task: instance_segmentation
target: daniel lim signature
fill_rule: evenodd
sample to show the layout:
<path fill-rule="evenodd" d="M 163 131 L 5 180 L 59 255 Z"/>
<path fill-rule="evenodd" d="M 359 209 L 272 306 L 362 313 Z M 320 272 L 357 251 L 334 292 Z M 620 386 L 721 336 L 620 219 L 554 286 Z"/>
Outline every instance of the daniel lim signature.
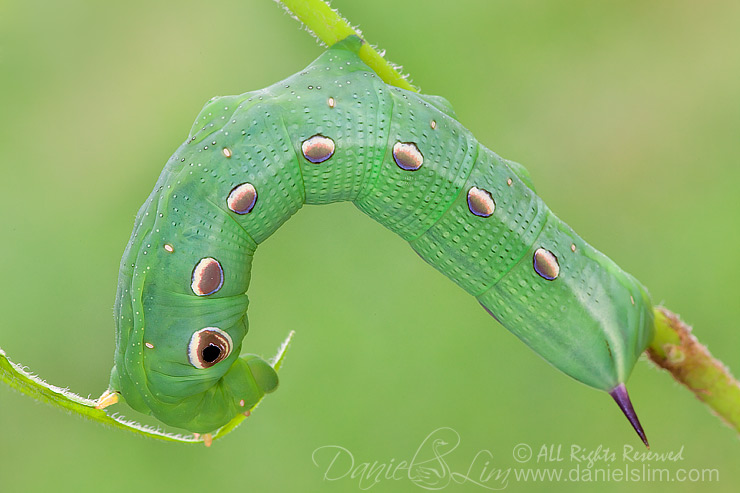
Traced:
<path fill-rule="evenodd" d="M 456 453 L 455 464 L 463 460 L 465 465 L 459 469 L 450 466 L 452 452 L 456 450 L 460 444 L 460 436 L 453 428 L 441 427 L 431 432 L 408 458 L 393 458 L 383 461 L 374 460 L 366 461 L 359 461 L 350 450 L 339 445 L 326 445 L 316 448 L 312 455 L 313 462 L 323 473 L 323 479 L 327 481 L 356 481 L 360 489 L 367 490 L 379 483 L 387 481 L 410 481 L 420 488 L 428 490 L 441 490 L 453 483 L 474 485 L 490 490 L 504 490 L 508 485 L 510 470 L 493 467 L 493 454 L 486 448 L 477 452 L 468 460 Z"/>

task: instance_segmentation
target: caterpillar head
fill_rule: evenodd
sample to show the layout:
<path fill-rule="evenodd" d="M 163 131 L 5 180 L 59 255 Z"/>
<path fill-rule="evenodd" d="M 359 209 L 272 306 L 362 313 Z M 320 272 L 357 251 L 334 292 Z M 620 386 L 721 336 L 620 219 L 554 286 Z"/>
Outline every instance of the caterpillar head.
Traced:
<path fill-rule="evenodd" d="M 180 350 L 189 367 L 180 360 L 169 366 L 180 370 L 171 374 L 161 373 L 157 368 L 168 367 L 167 363 L 160 361 L 155 364 L 148 362 L 149 370 L 144 373 L 145 383 L 144 392 L 140 392 L 141 384 L 133 379 L 138 372 L 120 371 L 126 364 L 114 366 L 111 379 L 111 388 L 121 393 L 131 406 L 141 412 L 153 415 L 165 423 L 197 433 L 208 433 L 214 431 L 227 423 L 237 415 L 248 411 L 267 393 L 274 391 L 278 384 L 277 374 L 271 365 L 254 354 L 237 357 L 239 347 L 234 347 L 232 338 L 227 332 L 215 327 L 207 327 L 194 332 L 188 342 Z"/>

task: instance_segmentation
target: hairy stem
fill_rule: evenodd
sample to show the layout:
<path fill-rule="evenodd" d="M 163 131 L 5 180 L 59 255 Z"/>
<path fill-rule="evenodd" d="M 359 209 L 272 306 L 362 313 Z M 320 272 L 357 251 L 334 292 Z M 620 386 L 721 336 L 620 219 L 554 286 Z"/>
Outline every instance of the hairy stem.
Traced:
<path fill-rule="evenodd" d="M 184 443 L 195 443 L 204 442 L 203 438 L 194 436 L 169 433 L 128 420 L 120 416 L 107 414 L 105 410 L 95 408 L 96 400 L 84 398 L 68 390 L 49 384 L 38 377 L 31 374 L 21 366 L 9 360 L 4 352 L 0 347 L 0 380 L 16 390 L 37 400 L 65 410 L 84 418 L 151 438 L 168 441 Z M 278 351 L 271 364 L 277 371 L 281 367 L 290 342 L 295 333 L 291 332 Z M 213 438 L 221 438 L 238 426 L 246 416 L 240 414 L 216 433 Z M 250 411 L 257 407 L 258 402 Z"/>
<path fill-rule="evenodd" d="M 299 21 L 319 40 L 328 46 L 332 45 L 352 35 L 356 35 L 364 40 L 360 30 L 351 26 L 348 21 L 341 16 L 336 9 L 332 9 L 324 0 L 275 0 L 284 7 L 289 14 Z M 365 41 L 359 53 L 360 58 L 387 84 L 415 92 L 419 92 L 397 69 L 394 65 L 389 62 Z"/>
<path fill-rule="evenodd" d="M 648 356 L 655 364 L 671 373 L 674 379 L 688 388 L 717 415 L 736 431 L 740 432 L 740 385 L 727 368 L 708 351 L 691 332 L 692 328 L 684 322 L 675 314 L 663 307 L 655 307 L 655 336 L 647 350 Z"/>

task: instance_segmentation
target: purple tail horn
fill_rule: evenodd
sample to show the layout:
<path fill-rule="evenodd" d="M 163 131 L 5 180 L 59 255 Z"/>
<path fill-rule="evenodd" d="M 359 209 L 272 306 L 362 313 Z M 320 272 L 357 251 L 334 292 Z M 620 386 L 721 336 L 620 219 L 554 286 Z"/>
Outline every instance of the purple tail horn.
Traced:
<path fill-rule="evenodd" d="M 648 449 L 650 448 L 649 444 L 643 429 L 631 403 L 627 390 L 623 382 L 612 389 L 609 393 L 618 405 Z"/>

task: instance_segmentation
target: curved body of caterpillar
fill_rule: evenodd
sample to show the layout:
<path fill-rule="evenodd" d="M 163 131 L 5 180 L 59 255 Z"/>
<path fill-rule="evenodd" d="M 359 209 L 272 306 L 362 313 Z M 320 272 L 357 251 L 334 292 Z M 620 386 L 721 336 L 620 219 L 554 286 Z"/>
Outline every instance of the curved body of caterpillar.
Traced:
<path fill-rule="evenodd" d="M 326 51 L 304 71 L 261 91 L 212 99 L 200 113 L 187 140 L 169 160 L 154 189 L 138 213 L 133 233 L 122 260 L 115 308 L 117 345 L 110 387 L 124 396 L 131 406 L 166 423 L 200 433 L 214 431 L 277 386 L 277 375 L 267 363 L 252 355 L 239 358 L 241 342 L 247 331 L 247 292 L 254 249 L 303 205 L 346 200 L 403 238 L 425 260 L 478 299 L 490 314 L 549 362 L 584 384 L 610 392 L 644 439 L 623 384 L 652 335 L 652 311 L 648 295 L 638 282 L 572 232 L 536 195 L 525 169 L 483 147 L 456 119 L 448 103 L 441 98 L 412 93 L 386 85 L 356 56 L 361 40 L 351 37 Z"/>

